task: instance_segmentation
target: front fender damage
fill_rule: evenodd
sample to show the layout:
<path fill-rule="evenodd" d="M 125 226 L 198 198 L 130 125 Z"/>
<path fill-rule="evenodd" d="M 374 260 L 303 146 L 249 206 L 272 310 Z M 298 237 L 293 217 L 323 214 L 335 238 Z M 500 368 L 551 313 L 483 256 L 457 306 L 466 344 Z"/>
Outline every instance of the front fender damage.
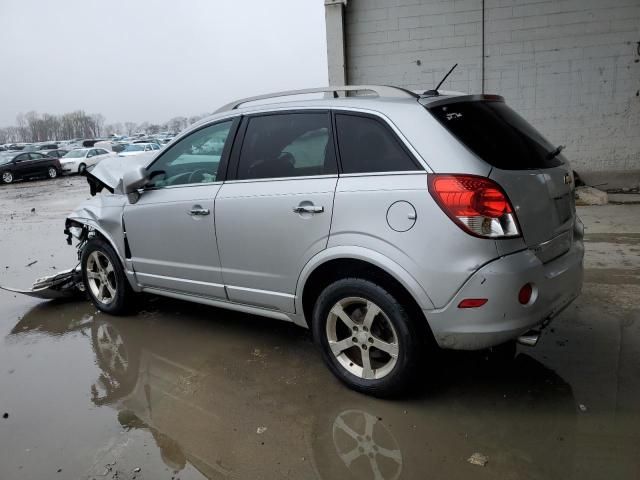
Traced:
<path fill-rule="evenodd" d="M 67 244 L 73 245 L 73 238 L 77 240 L 77 253 L 78 263 L 75 267 L 61 271 L 53 275 L 37 279 L 30 289 L 24 289 L 0 286 L 0 289 L 47 300 L 54 299 L 80 297 L 84 296 L 84 287 L 80 265 L 83 250 L 88 240 L 97 235 L 101 236 L 111 244 L 123 263 L 128 251 L 122 220 L 122 213 L 127 197 L 118 193 L 116 188 L 116 194 L 104 194 L 94 196 L 80 205 L 66 218 L 64 232 Z M 92 195 L 103 188 L 113 192 L 113 188 L 106 184 L 98 185 L 92 177 L 88 174 L 88 181 Z"/>

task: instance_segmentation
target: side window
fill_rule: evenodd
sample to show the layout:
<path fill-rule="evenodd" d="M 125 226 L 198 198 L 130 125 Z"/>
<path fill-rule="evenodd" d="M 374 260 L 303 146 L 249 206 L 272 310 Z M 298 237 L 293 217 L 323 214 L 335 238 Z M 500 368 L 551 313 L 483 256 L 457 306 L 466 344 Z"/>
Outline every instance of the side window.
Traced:
<path fill-rule="evenodd" d="M 152 144 L 152 149 L 155 150 L 159 150 L 159 146 L 156 144 Z"/>
<path fill-rule="evenodd" d="M 290 177 L 329 174 L 336 173 L 337 169 L 332 143 L 330 139 L 330 118 L 328 113 L 294 113 L 257 116 L 249 119 L 240 155 L 237 179 L 248 179 Z"/>
<path fill-rule="evenodd" d="M 342 168 L 344 173 L 364 173 L 398 171 L 409 171 L 420 170 L 416 163 L 404 149 L 389 127 L 385 125 L 383 121 L 368 117 L 344 114 L 336 114 L 336 128 Z"/>
<path fill-rule="evenodd" d="M 96 149 L 97 156 L 98 155 L 103 155 L 109 153 L 106 150 L 102 149 Z"/>
<path fill-rule="evenodd" d="M 95 156 L 95 150 L 91 149 L 87 155 L 87 158 L 91 158 L 91 157 Z"/>
<path fill-rule="evenodd" d="M 164 152 L 150 168 L 151 172 L 164 172 L 156 177 L 152 186 L 156 187 L 215 182 L 218 176 L 218 171 L 224 146 L 234 121 L 230 120 L 225 122 L 216 124 L 197 130 L 173 145 L 170 149 Z"/>
<path fill-rule="evenodd" d="M 30 159 L 35 160 L 44 158 L 43 157 L 43 155 L 39 153 L 30 153 L 29 155 Z"/>
<path fill-rule="evenodd" d="M 29 154 L 21 154 L 15 158 L 15 162 L 21 162 L 29 159 Z"/>

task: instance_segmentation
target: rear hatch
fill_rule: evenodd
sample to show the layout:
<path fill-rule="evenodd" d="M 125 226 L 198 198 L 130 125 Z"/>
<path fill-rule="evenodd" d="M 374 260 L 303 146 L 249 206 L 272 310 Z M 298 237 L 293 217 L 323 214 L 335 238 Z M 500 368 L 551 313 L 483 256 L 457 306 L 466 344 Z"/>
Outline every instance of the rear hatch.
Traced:
<path fill-rule="evenodd" d="M 571 247 L 575 211 L 573 175 L 570 166 L 564 157 L 555 151 L 556 147 L 549 142 L 526 121 L 504 103 L 501 96 L 461 96 L 433 102 L 425 106 L 443 126 L 477 156 L 492 167 L 489 177 L 502 186 L 513 204 L 525 243 L 530 248 L 536 251 L 541 259 L 546 262 L 566 252 Z"/>

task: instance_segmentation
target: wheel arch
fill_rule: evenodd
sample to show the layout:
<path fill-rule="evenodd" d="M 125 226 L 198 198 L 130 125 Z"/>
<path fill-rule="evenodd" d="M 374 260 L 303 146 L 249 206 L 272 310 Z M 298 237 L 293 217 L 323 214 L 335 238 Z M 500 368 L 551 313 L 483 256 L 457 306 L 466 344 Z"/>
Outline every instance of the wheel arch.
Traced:
<path fill-rule="evenodd" d="M 306 264 L 300 275 L 296 290 L 296 310 L 301 316 L 306 326 L 311 327 L 311 313 L 315 299 L 326 285 L 341 278 L 356 277 L 369 279 L 385 287 L 411 308 L 427 325 L 423 310 L 434 308 L 431 300 L 428 295 L 420 285 L 405 269 L 389 258 L 375 251 L 360 247 L 336 247 L 323 251 Z"/>
<path fill-rule="evenodd" d="M 65 232 L 69 234 L 67 229 L 71 226 L 79 226 L 87 230 L 92 230 L 98 236 L 109 244 L 115 252 L 124 270 L 126 276 L 132 289 L 135 291 L 140 291 L 134 271 L 130 267 L 131 262 L 126 260 L 125 255 L 126 249 L 124 241 L 124 232 L 121 232 L 123 240 L 121 245 L 113 238 L 113 234 L 109 232 L 93 219 L 77 217 L 69 217 L 66 221 L 66 225 Z"/>

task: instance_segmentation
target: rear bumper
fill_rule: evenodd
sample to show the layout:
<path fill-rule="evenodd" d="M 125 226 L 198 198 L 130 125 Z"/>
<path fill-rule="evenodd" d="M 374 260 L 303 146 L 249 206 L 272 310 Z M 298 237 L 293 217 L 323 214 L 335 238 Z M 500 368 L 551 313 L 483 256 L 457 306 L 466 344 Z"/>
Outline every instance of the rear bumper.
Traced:
<path fill-rule="evenodd" d="M 573 242 L 571 249 L 564 255 L 546 264 L 542 263 L 532 251 L 526 250 L 500 258 L 484 266 L 471 276 L 446 307 L 436 310 L 425 310 L 425 315 L 437 342 L 443 348 L 469 350 L 488 348 L 516 338 L 530 329 L 548 321 L 569 305 L 580 294 L 583 280 L 583 263 L 584 249 L 582 240 Z M 531 302 L 527 305 L 521 305 L 518 300 L 518 292 L 526 282 L 535 285 Z M 478 308 L 458 309 L 459 302 L 468 298 L 486 298 L 488 303 Z"/>
<path fill-rule="evenodd" d="M 77 172 L 79 163 L 75 162 L 66 162 L 64 163 L 60 162 L 61 169 L 63 173 L 68 174 Z"/>

